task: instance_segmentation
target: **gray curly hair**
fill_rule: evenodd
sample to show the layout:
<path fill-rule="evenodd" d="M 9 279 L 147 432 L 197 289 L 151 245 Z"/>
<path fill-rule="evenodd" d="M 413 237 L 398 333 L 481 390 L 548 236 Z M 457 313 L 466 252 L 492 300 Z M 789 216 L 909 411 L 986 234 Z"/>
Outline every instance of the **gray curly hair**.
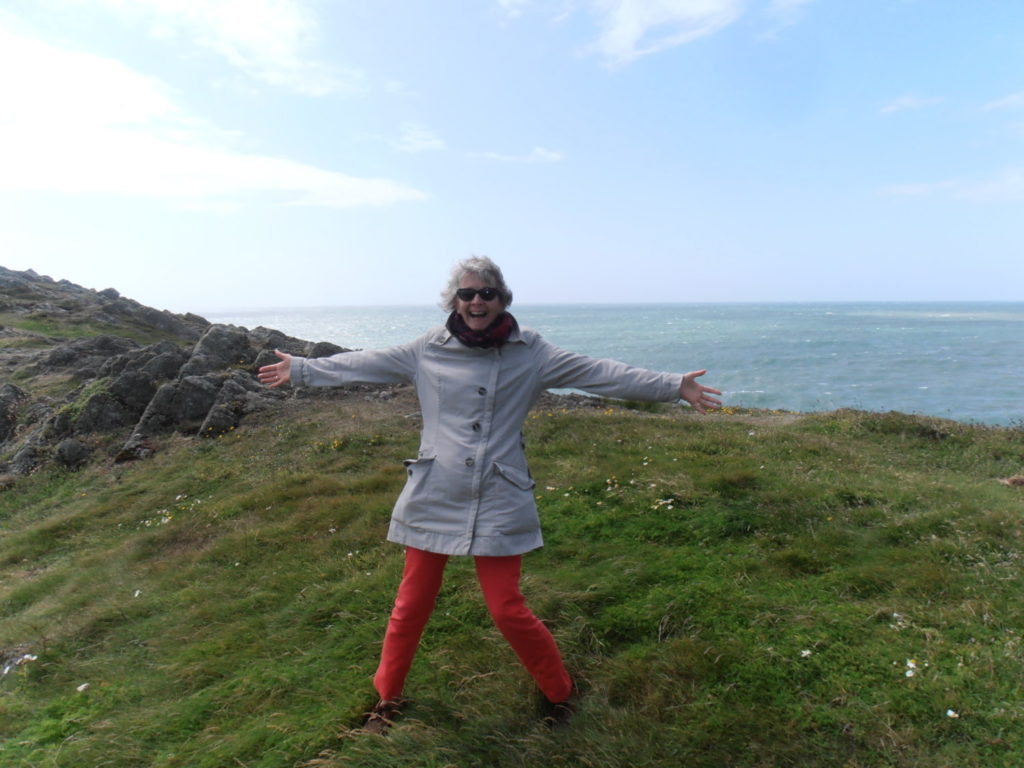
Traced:
<path fill-rule="evenodd" d="M 469 273 L 477 276 L 488 285 L 495 288 L 499 291 L 499 297 L 504 307 L 508 307 L 512 304 L 513 294 L 505 282 L 501 269 L 489 258 L 485 256 L 474 256 L 458 262 L 452 270 L 449 280 L 441 295 L 441 307 L 447 311 L 452 312 L 456 307 L 456 293 L 464 277 Z"/>

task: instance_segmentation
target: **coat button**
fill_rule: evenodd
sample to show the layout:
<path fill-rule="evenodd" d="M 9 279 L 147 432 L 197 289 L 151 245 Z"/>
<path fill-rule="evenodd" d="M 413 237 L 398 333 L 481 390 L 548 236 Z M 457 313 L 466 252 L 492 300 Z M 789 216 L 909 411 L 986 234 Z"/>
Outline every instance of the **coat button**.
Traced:
<path fill-rule="evenodd" d="M 481 429 L 481 425 L 478 421 L 472 425 L 473 432 L 474 431 L 479 432 Z"/>
<path fill-rule="evenodd" d="M 465 466 L 470 467 L 474 466 L 475 462 L 476 461 L 472 458 L 467 458 L 465 461 Z"/>
<path fill-rule="evenodd" d="M 482 396 L 486 395 L 487 391 L 486 387 L 480 387 L 478 390 L 478 394 Z"/>

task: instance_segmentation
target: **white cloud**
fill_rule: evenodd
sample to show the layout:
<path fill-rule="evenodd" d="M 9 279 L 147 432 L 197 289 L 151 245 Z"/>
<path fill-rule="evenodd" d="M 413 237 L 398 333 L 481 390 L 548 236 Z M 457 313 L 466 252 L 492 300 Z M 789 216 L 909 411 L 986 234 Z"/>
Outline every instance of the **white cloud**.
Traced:
<path fill-rule="evenodd" d="M 561 162 L 564 158 L 564 154 L 558 151 L 550 150 L 540 147 L 535 147 L 528 153 L 521 155 L 508 155 L 491 152 L 483 152 L 471 153 L 471 156 L 476 157 L 504 162 L 530 164 L 552 163 Z"/>
<path fill-rule="evenodd" d="M 886 188 L 882 191 L 887 195 L 907 197 L 918 197 L 930 195 L 939 192 L 950 191 L 954 189 L 956 184 L 950 181 L 942 181 L 938 182 L 919 182 L 894 185 Z"/>
<path fill-rule="evenodd" d="M 561 5 L 551 18 L 552 22 L 561 22 L 584 6 L 589 8 L 600 28 L 598 39 L 584 49 L 584 54 L 598 54 L 613 66 L 622 66 L 642 57 L 667 50 L 716 33 L 737 21 L 742 15 L 749 0 L 561 0 Z M 781 27 L 797 23 L 803 8 L 816 0 L 768 0 L 765 13 L 771 18 L 772 34 Z M 552 3 L 542 4 L 527 0 L 497 0 L 498 5 L 508 18 L 517 18 L 540 6 L 550 12 Z"/>
<path fill-rule="evenodd" d="M 507 15 L 514 18 L 523 14 L 525 8 L 530 4 L 531 0 L 498 0 L 498 4 Z"/>
<path fill-rule="evenodd" d="M 613 64 L 625 64 L 643 56 L 659 52 L 717 32 L 737 20 L 742 13 L 741 0 L 593 0 L 593 10 L 598 15 L 602 31 L 593 49 Z"/>
<path fill-rule="evenodd" d="M 178 39 L 215 53 L 235 68 L 260 81 L 309 95 L 319 96 L 339 90 L 362 90 L 365 76 L 357 70 L 338 71 L 308 58 L 306 52 L 317 42 L 319 30 L 316 21 L 305 0 L 63 0 L 70 3 L 105 7 L 125 22 L 144 25 L 153 37 Z"/>
<path fill-rule="evenodd" d="M 1015 202 L 1024 200 L 1024 167 L 1010 167 L 1002 171 L 993 178 L 985 181 L 961 184 L 957 195 L 962 198 L 986 202 Z"/>
<path fill-rule="evenodd" d="M 774 37 L 782 29 L 797 23 L 802 15 L 804 7 L 815 1 L 813 0 L 772 0 L 767 9 L 767 13 L 771 23 L 771 28 L 764 37 Z"/>
<path fill-rule="evenodd" d="M 1000 203 L 1024 201 L 1024 167 L 1008 167 L 987 180 L 947 180 L 936 182 L 904 184 L 891 187 L 885 191 L 889 194 L 899 196 L 925 196 L 937 194 L 945 194 L 955 199 L 989 203 Z"/>
<path fill-rule="evenodd" d="M 930 98 L 913 95 L 909 95 L 892 100 L 880 108 L 880 114 L 892 114 L 897 112 L 921 109 L 942 103 L 943 99 L 939 98 Z"/>
<path fill-rule="evenodd" d="M 0 190 L 32 190 L 79 194 L 113 194 L 174 199 L 192 206 L 224 205 L 223 197 L 234 198 L 247 193 L 275 193 L 286 195 L 285 204 L 342 207 L 379 204 L 423 198 L 422 192 L 388 179 L 362 179 L 287 160 L 234 150 L 236 137 L 192 116 L 175 103 L 175 94 L 160 82 L 140 74 L 111 59 L 64 49 L 13 33 L 0 25 L 0 72 L 26 72 L 22 78 L 0 78 Z"/>
<path fill-rule="evenodd" d="M 392 143 L 396 150 L 407 153 L 418 153 L 428 151 L 437 151 L 445 149 L 445 142 L 430 129 L 417 122 L 407 122 L 402 124 L 399 138 Z"/>
<path fill-rule="evenodd" d="M 1020 91 L 1009 95 L 1005 97 L 989 103 L 985 105 L 985 109 L 1013 109 L 1024 108 L 1024 91 Z"/>

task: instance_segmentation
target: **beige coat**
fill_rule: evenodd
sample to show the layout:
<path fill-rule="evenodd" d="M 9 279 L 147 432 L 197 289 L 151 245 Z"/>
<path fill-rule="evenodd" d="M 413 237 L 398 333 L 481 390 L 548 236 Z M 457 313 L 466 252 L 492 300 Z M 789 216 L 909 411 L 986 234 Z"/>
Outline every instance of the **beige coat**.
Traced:
<path fill-rule="evenodd" d="M 400 544 L 442 554 L 495 556 L 521 554 L 543 545 L 531 476 L 525 459 L 522 426 L 534 401 L 547 388 L 576 388 L 598 395 L 649 401 L 678 400 L 682 375 L 642 370 L 617 361 L 587 357 L 558 349 L 532 330 L 515 331 L 505 346 L 491 349 L 469 348 L 440 326 L 410 343 L 386 349 L 348 352 L 317 359 L 294 357 L 291 366 L 292 383 L 297 386 L 333 386 L 351 383 L 414 383 L 422 410 L 423 425 L 418 458 L 406 460 L 407 482 L 394 508 L 387 539 Z"/>

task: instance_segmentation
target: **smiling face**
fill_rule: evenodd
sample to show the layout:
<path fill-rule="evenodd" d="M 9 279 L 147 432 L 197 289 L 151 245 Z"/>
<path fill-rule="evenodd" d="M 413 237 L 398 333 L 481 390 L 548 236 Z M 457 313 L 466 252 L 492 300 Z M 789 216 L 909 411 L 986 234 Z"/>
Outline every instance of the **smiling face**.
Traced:
<path fill-rule="evenodd" d="M 464 301 L 456 297 L 456 310 L 471 330 L 482 331 L 491 325 L 501 314 L 505 308 L 500 296 L 486 302 L 478 293 L 471 301 Z M 472 273 L 466 273 L 460 282 L 459 287 L 464 288 L 479 289 L 487 287 L 491 287 L 477 275 Z"/>

